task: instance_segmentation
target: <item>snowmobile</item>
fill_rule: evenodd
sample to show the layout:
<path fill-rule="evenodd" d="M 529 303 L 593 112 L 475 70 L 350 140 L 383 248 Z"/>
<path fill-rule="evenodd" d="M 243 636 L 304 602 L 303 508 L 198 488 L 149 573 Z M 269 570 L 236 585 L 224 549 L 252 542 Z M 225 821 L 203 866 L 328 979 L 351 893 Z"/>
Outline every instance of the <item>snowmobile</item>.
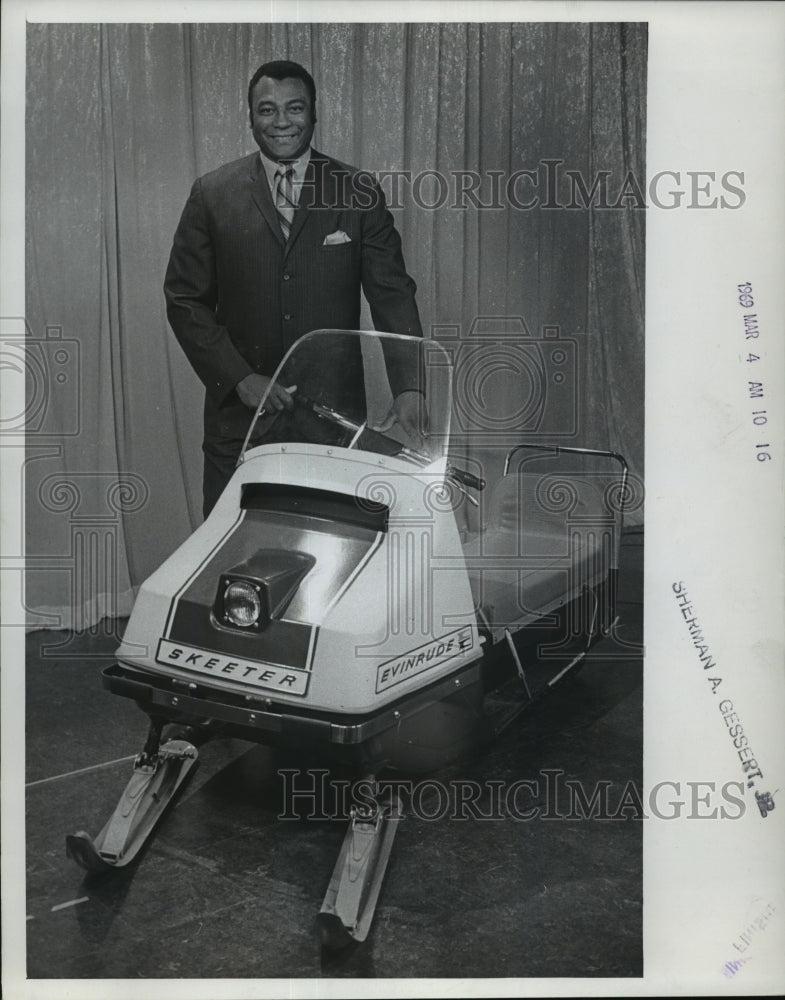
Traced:
<path fill-rule="evenodd" d="M 197 762 L 199 749 L 213 733 L 311 754 L 315 760 L 348 763 L 372 783 L 386 770 L 433 771 L 497 736 L 534 700 L 581 666 L 592 644 L 613 628 L 627 466 L 614 452 L 522 442 L 508 448 L 486 510 L 483 475 L 458 466 L 453 454 L 464 446 L 464 465 L 474 462 L 465 442 L 450 440 L 453 352 L 431 340 L 371 332 L 319 330 L 302 337 L 286 353 L 252 418 L 234 475 L 207 519 L 141 587 L 114 663 L 102 673 L 107 690 L 134 700 L 149 718 L 149 735 L 115 811 L 95 839 L 82 830 L 65 838 L 68 855 L 91 873 L 123 868 L 134 860 Z M 373 796 L 355 808 L 319 916 L 323 942 L 330 947 L 366 938 L 404 803 L 396 796 Z M 558 636 L 534 656 L 522 657 L 516 635 L 545 627 Z"/>

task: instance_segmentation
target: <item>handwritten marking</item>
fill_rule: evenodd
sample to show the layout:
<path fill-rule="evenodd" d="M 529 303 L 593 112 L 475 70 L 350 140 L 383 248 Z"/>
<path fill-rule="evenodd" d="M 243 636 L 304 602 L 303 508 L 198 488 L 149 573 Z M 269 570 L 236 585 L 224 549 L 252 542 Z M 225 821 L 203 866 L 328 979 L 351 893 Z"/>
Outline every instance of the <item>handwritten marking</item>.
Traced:
<path fill-rule="evenodd" d="M 749 958 L 734 960 L 725 963 L 722 970 L 726 978 L 733 978 L 741 968 L 742 966 L 753 959 Z"/>
<path fill-rule="evenodd" d="M 701 626 L 694 614 L 691 600 L 684 581 L 677 581 L 672 584 L 672 590 L 704 671 L 712 670 L 714 675 L 705 677 L 712 686 L 712 694 L 716 695 L 718 687 L 723 683 L 723 679 L 719 674 L 719 670 L 703 634 Z M 755 778 L 764 778 L 755 756 L 730 698 L 724 698 L 718 705 L 739 759 L 742 763 L 742 770 L 746 778 L 747 788 L 752 789 L 755 785 Z M 755 798 L 761 815 L 764 819 L 775 807 L 773 793 L 766 791 L 755 791 Z"/>
<path fill-rule="evenodd" d="M 750 946 L 756 933 L 763 932 L 776 911 L 776 907 L 770 902 L 762 913 L 751 922 L 739 936 L 737 941 L 732 945 L 737 952 L 742 953 L 747 950 Z"/>

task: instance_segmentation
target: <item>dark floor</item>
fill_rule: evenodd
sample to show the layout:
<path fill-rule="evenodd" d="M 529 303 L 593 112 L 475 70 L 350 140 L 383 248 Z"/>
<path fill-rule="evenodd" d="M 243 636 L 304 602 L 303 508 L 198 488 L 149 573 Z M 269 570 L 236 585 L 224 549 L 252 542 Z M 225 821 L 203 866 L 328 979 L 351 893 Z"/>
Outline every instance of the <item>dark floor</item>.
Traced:
<path fill-rule="evenodd" d="M 27 966 L 29 978 L 505 977 L 642 976 L 642 827 L 635 804 L 642 783 L 642 661 L 641 657 L 643 536 L 639 528 L 624 537 L 617 638 L 602 640 L 584 669 L 519 720 L 482 756 L 436 775 L 447 783 L 462 779 L 499 782 L 503 794 L 522 777 L 539 782 L 537 799 L 525 792 L 515 802 L 522 810 L 538 806 L 538 817 L 521 821 L 498 809 L 502 819 L 427 819 L 410 814 L 401 823 L 369 939 L 334 959 L 323 956 L 313 926 L 345 831 L 343 821 L 281 821 L 282 781 L 276 770 L 298 763 L 264 748 L 232 740 L 215 740 L 200 750 L 200 766 L 137 864 L 96 881 L 65 857 L 64 836 L 80 828 L 95 834 L 109 816 L 124 785 L 146 730 L 146 719 L 133 703 L 103 691 L 99 676 L 117 643 L 106 622 L 102 634 L 77 636 L 60 650 L 42 649 L 68 637 L 40 631 L 28 637 L 27 704 Z M 562 818 L 571 811 L 565 780 L 579 782 L 587 799 L 604 780 L 611 819 Z M 422 785 L 421 812 L 438 812 L 438 794 Z M 546 798 L 546 770 L 561 771 L 557 799 Z M 488 790 L 477 804 L 482 813 L 490 812 Z"/>

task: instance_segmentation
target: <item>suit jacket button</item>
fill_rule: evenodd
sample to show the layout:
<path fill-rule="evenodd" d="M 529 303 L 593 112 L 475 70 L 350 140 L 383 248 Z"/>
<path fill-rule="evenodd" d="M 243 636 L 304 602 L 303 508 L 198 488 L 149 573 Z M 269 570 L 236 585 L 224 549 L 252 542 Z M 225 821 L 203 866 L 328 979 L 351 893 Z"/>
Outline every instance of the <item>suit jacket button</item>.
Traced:
<path fill-rule="evenodd" d="M 287 273 L 283 275 L 283 280 L 285 281 L 289 281 L 291 277 L 291 275 Z"/>
<path fill-rule="evenodd" d="M 287 320 L 291 320 L 291 314 L 287 313 L 285 313 L 283 319 L 289 321 Z"/>

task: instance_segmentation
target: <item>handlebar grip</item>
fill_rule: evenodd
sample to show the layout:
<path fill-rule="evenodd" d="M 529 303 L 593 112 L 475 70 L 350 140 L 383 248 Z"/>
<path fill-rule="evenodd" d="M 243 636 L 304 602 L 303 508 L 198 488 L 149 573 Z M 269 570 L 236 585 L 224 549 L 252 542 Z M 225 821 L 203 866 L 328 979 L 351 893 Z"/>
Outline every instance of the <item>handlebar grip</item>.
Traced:
<path fill-rule="evenodd" d="M 467 487 L 480 491 L 485 490 L 486 482 L 483 478 L 479 478 L 468 472 L 452 465 L 448 465 L 447 474 L 458 482 Z"/>

